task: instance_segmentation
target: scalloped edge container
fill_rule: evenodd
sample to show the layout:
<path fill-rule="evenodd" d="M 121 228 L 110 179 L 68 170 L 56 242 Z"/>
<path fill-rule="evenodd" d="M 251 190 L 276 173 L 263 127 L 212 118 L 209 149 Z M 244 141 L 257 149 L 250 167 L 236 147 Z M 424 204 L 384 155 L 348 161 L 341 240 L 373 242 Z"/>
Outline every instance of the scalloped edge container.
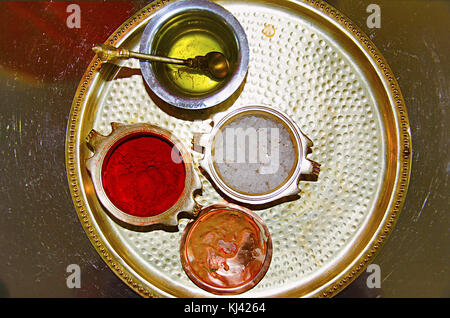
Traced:
<path fill-rule="evenodd" d="M 130 225 L 137 226 L 146 226 L 158 224 L 168 226 L 178 226 L 178 219 L 181 212 L 186 213 L 185 217 L 195 217 L 198 206 L 194 199 L 194 193 L 202 188 L 199 177 L 193 167 L 193 163 L 191 155 L 179 139 L 170 132 L 160 127 L 151 124 L 143 123 L 128 125 L 112 122 L 112 132 L 107 136 L 100 135 L 95 129 L 91 131 L 86 139 L 88 147 L 94 152 L 93 156 L 86 160 L 86 166 L 91 176 L 95 191 L 99 200 L 105 209 L 114 217 L 118 220 Z M 109 151 L 120 141 L 130 136 L 134 136 L 138 134 L 152 134 L 166 139 L 171 142 L 178 150 L 184 163 L 186 173 L 184 190 L 179 198 L 170 208 L 163 212 L 154 216 L 142 217 L 132 215 L 121 210 L 113 204 L 107 195 L 103 186 L 102 177 L 103 162 Z"/>
<path fill-rule="evenodd" d="M 208 175 L 211 182 L 226 196 L 231 199 L 240 203 L 255 205 L 261 205 L 274 202 L 287 197 L 300 193 L 300 182 L 303 177 L 312 181 L 318 178 L 320 170 L 320 164 L 307 158 L 313 144 L 311 140 L 305 135 L 294 121 L 290 119 L 288 115 L 271 106 L 261 105 L 251 105 L 249 106 L 237 107 L 221 113 L 216 114 L 211 120 L 212 129 L 206 133 L 196 133 L 193 142 L 195 151 L 196 150 L 204 155 L 199 164 L 200 168 Z M 295 165 L 292 171 L 282 184 L 274 189 L 264 193 L 247 193 L 234 189 L 225 182 L 215 166 L 213 158 L 213 146 L 215 137 L 233 118 L 247 113 L 248 115 L 262 113 L 277 120 L 289 131 L 296 151 Z"/>

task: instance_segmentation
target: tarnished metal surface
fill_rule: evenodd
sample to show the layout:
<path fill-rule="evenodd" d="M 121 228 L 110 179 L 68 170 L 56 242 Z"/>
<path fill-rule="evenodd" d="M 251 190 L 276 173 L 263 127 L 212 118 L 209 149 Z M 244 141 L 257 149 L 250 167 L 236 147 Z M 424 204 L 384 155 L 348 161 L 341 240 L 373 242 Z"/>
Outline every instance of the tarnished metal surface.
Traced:
<path fill-rule="evenodd" d="M 73 30 L 70 37 L 58 38 L 51 28 L 67 33 L 64 20 L 59 23 L 45 13 L 43 9 L 66 6 L 63 2 L 27 4 L 30 13 L 35 19 L 25 19 L 19 27 L 15 22 L 19 13 L 10 3 L 1 3 L 3 16 L 1 22 L 4 33 L 0 42 L 3 49 L 1 80 L 2 103 L 1 122 L 1 206 L 4 213 L 0 234 L 0 246 L 4 261 L 0 265 L 0 296 L 79 296 L 102 297 L 107 296 L 132 297 L 136 294 L 116 277 L 99 257 L 85 236 L 73 210 L 73 204 L 67 186 L 63 149 L 66 136 L 67 115 L 78 83 L 92 54 L 89 49 L 93 43 L 102 40 L 118 26 L 124 18 L 134 12 L 133 5 L 123 9 L 123 4 L 96 3 L 92 5 L 81 4 L 85 17 L 100 12 L 113 12 L 109 23 L 101 24 L 104 29 L 96 39 L 93 35 L 100 30 L 85 24 L 81 30 Z M 413 143 L 413 167 L 410 187 L 401 216 L 391 237 L 373 262 L 380 265 L 382 278 L 381 288 L 368 289 L 364 273 L 338 296 L 398 297 L 413 296 L 448 296 L 448 209 L 448 130 L 446 126 L 448 115 L 445 109 L 448 103 L 448 39 L 442 36 L 448 28 L 449 7 L 447 1 L 376 1 L 382 7 L 382 28 L 370 30 L 365 23 L 367 17 L 366 8 L 373 1 L 329 0 L 367 33 L 387 59 L 399 82 L 407 104 L 412 127 Z M 65 285 L 66 267 L 74 263 L 81 267 L 81 288 L 70 289 Z M 24 37 L 27 41 L 12 41 L 11 36 L 17 35 L 26 24 L 41 32 L 27 32 Z M 264 34 L 273 35 L 273 27 L 264 25 Z M 146 3 L 135 1 L 135 8 L 143 7 Z M 36 18 L 44 23 L 37 25 Z"/>

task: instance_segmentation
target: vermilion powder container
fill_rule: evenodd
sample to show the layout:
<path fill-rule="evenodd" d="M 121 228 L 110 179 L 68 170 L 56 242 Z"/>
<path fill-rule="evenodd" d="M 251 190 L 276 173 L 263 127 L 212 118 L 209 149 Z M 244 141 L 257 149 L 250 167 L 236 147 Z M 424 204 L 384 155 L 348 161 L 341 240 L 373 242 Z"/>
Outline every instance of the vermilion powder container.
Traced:
<path fill-rule="evenodd" d="M 103 136 L 93 129 L 87 138 L 88 145 L 94 153 L 86 162 L 86 166 L 90 174 L 96 194 L 103 207 L 116 219 L 130 225 L 139 226 L 145 226 L 159 224 L 170 226 L 177 226 L 179 214 L 183 211 L 186 216 L 194 216 L 196 209 L 196 204 L 194 198 L 194 192 L 201 189 L 201 184 L 198 176 L 193 168 L 191 156 L 179 139 L 170 132 L 157 126 L 143 123 L 142 124 L 126 125 L 118 123 L 112 123 L 112 132 L 107 136 Z M 160 149 L 143 149 L 137 148 L 135 152 L 143 152 L 139 154 L 130 153 L 117 159 L 114 152 L 121 147 L 128 147 L 127 143 L 135 142 L 139 138 L 155 138 L 173 150 L 164 154 L 171 157 L 160 163 L 157 158 L 153 162 L 147 158 L 152 155 L 157 156 Z M 122 174 L 119 178 L 111 179 L 108 174 L 108 164 L 110 160 L 115 160 L 117 164 L 123 163 L 127 168 L 122 169 Z M 183 171 L 178 172 L 184 177 L 183 184 L 174 184 L 168 176 L 174 168 L 179 170 L 184 167 Z M 133 160 L 146 160 L 133 165 Z M 135 206 L 142 206 L 142 211 L 136 211 Z M 143 179 L 149 180 L 151 183 L 142 183 Z M 112 190 L 107 187 L 110 182 Z M 152 141 L 151 145 L 159 145 Z M 138 169 L 137 165 L 141 165 L 142 169 Z M 149 206 L 145 206 L 145 202 L 149 202 Z M 165 205 L 160 202 L 167 201 Z M 163 171 L 168 172 L 165 176 Z"/>

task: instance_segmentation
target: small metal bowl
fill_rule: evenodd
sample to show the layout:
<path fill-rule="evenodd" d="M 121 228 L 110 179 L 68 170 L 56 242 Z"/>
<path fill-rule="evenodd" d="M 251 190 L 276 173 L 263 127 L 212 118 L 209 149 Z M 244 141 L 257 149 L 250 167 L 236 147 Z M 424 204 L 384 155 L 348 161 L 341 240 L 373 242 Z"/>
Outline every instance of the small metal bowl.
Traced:
<path fill-rule="evenodd" d="M 270 265 L 272 257 L 272 242 L 269 230 L 260 217 L 248 209 L 234 204 L 227 203 L 223 204 L 215 204 L 200 210 L 198 217 L 187 224 L 181 239 L 180 250 L 181 263 L 186 274 L 199 287 L 214 294 L 223 295 L 239 294 L 249 290 L 259 283 L 266 273 Z"/>
<path fill-rule="evenodd" d="M 144 53 L 185 59 L 207 54 L 212 51 L 218 51 L 224 54 L 229 61 L 230 73 L 223 80 L 216 80 L 203 73 L 183 67 L 167 64 L 144 61 L 140 62 L 141 70 L 146 83 L 156 96 L 165 102 L 176 107 L 187 109 L 202 109 L 212 107 L 224 103 L 239 89 L 243 82 L 247 73 L 249 61 L 249 48 L 246 35 L 243 28 L 235 17 L 221 6 L 210 1 L 196 0 L 186 1 L 182 0 L 170 3 L 156 12 L 149 21 L 142 35 L 140 45 L 140 52 Z"/>
<path fill-rule="evenodd" d="M 311 152 L 312 142 L 287 115 L 273 107 L 262 105 L 255 105 L 231 109 L 225 112 L 216 114 L 212 119 L 211 125 L 205 125 L 205 129 L 209 129 L 209 132 L 196 134 L 193 141 L 194 149 L 201 152 L 204 156 L 199 165 L 219 191 L 229 198 L 242 204 L 261 205 L 278 202 L 278 200 L 297 195 L 300 191 L 299 183 L 303 177 L 307 180 L 314 181 L 318 176 L 321 165 L 306 157 Z M 285 140 L 289 141 L 291 148 L 286 147 L 281 150 L 277 148 L 280 154 L 272 172 L 261 172 L 263 165 L 257 165 L 253 175 L 253 166 L 247 165 L 247 162 L 237 160 L 230 164 L 224 151 L 220 151 L 222 144 L 217 141 L 221 139 L 228 140 L 223 131 L 233 123 L 247 116 L 258 117 L 271 121 L 280 128 L 284 134 L 289 136 Z M 243 141 L 248 148 L 237 148 L 233 151 L 247 160 L 251 154 L 246 152 L 250 146 L 252 137 L 250 129 L 254 129 L 255 138 L 260 138 L 261 129 L 252 125 L 245 129 L 235 131 L 235 137 L 231 133 L 232 141 L 236 140 L 237 145 Z M 280 173 L 278 167 L 285 163 L 286 153 L 292 154 L 290 161 L 289 168 Z M 221 162 L 230 166 L 223 170 L 218 162 L 222 155 L 225 159 Z M 231 181 L 231 170 L 235 170 L 238 177 Z M 254 186 L 263 189 L 253 191 L 249 188 Z M 260 145 L 260 139 L 252 144 Z M 280 138 L 271 142 L 282 142 Z M 264 179 L 267 186 L 261 186 Z M 247 184 L 247 188 L 237 184 Z M 291 153 L 285 150 L 292 149 Z"/>
<path fill-rule="evenodd" d="M 157 126 L 145 123 L 130 125 L 126 125 L 118 123 L 111 123 L 112 131 L 110 135 L 104 136 L 92 129 L 87 138 L 87 146 L 94 152 L 93 156 L 86 160 L 86 167 L 90 174 L 96 194 L 99 200 L 109 213 L 119 221 L 132 226 L 148 226 L 152 225 L 177 226 L 179 214 L 183 212 L 186 217 L 192 217 L 196 215 L 197 204 L 194 199 L 194 192 L 201 189 L 201 183 L 199 178 L 193 167 L 192 159 L 190 154 L 178 138 L 168 131 Z M 183 161 L 185 170 L 185 181 L 184 188 L 176 201 L 171 207 L 164 211 L 155 215 L 149 216 L 137 216 L 126 212 L 116 206 L 108 196 L 105 190 L 102 179 L 103 169 L 104 163 L 110 152 L 114 150 L 119 144 L 137 136 L 151 136 L 170 142 L 170 143 L 177 152 L 177 156 Z"/>

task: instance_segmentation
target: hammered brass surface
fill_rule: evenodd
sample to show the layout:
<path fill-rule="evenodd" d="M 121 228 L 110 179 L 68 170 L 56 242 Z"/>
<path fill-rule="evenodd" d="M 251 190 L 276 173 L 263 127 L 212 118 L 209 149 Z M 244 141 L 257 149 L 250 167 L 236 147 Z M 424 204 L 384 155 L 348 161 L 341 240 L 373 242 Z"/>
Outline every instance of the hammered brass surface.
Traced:
<path fill-rule="evenodd" d="M 65 142 L 81 116 L 96 115 L 93 103 L 84 113 L 69 114 L 72 101 L 77 102 L 84 82 L 96 85 L 89 77 L 92 44 L 121 37 L 115 29 L 137 11 L 142 12 L 148 2 L 137 0 L 114 2 L 79 2 L 82 12 L 82 29 L 68 29 L 66 25 L 66 2 L 2 2 L 0 13 L 3 33 L 0 42 L 2 49 L 0 76 L 2 99 L 0 121 L 1 168 L 0 189 L 0 206 L 4 213 L 0 225 L 0 248 L 3 260 L 0 264 L 0 297 L 134 297 L 150 295 L 145 284 L 138 280 L 136 274 L 122 265 L 123 260 L 134 258 L 132 253 L 121 255 L 106 249 L 104 235 L 97 232 L 87 212 L 84 199 L 69 190 L 76 182 L 72 175 L 67 179 L 66 160 Z M 368 260 L 381 267 L 381 288 L 371 288 L 366 284 L 369 272 L 348 268 L 361 276 L 350 282 L 347 278 L 337 282 L 338 297 L 449 297 L 448 192 L 448 85 L 448 61 L 449 39 L 445 35 L 449 26 L 449 1 L 403 0 L 331 0 L 327 2 L 349 17 L 377 46 L 389 63 L 404 95 L 412 130 L 413 146 L 410 152 L 413 163 L 411 181 L 403 209 L 392 233 L 375 258 Z M 365 10 L 372 2 L 381 6 L 381 28 L 370 28 L 365 24 L 369 13 Z M 66 284 L 69 264 L 77 264 L 81 270 L 81 288 L 69 288 Z M 275 24 L 269 21 L 262 33 L 274 40 L 279 34 Z M 91 188 L 85 187 L 86 196 L 92 196 Z M 83 126 L 83 135 L 77 141 L 81 142 L 88 130 Z M 101 71 L 103 76 L 111 71 L 107 68 Z M 108 233 L 108 239 L 115 239 L 114 233 Z M 79 155 L 84 157 L 89 154 L 83 150 Z M 334 17 L 334 24 L 341 23 Z"/>
<path fill-rule="evenodd" d="M 300 199 L 284 203 L 258 212 L 269 228 L 273 238 L 273 259 L 271 267 L 260 284 L 246 294 L 250 297 L 297 296 L 326 296 L 334 294 L 337 289 L 333 285 L 338 279 L 350 282 L 358 275 L 346 273 L 349 267 L 361 271 L 378 249 L 370 246 L 386 223 L 391 228 L 402 201 L 397 199 L 396 208 L 392 207 L 396 191 L 406 191 L 409 161 L 401 162 L 401 147 L 410 147 L 408 130 L 401 136 L 396 101 L 402 103 L 401 98 L 393 99 L 388 82 L 394 84 L 395 80 L 387 76 L 387 68 L 375 68 L 366 54 L 344 30 L 338 28 L 329 21 L 325 6 L 322 12 L 317 12 L 306 2 L 300 3 L 287 2 L 281 7 L 269 2 L 223 2 L 224 7 L 233 13 L 246 30 L 251 52 L 250 67 L 245 86 L 234 105 L 273 104 L 289 115 L 315 143 L 311 159 L 323 163 L 319 182 L 305 184 Z M 88 204 L 85 208 L 93 223 L 88 230 L 98 232 L 106 250 L 113 254 L 118 263 L 113 268 L 135 274 L 131 281 L 137 280 L 153 296 L 211 296 L 191 283 L 183 273 L 178 258 L 179 233 L 130 231 L 108 219 L 93 195 L 84 189 L 91 188 L 80 160 L 75 168 L 78 173 L 81 191 Z M 105 135 L 109 134 L 110 122 L 121 122 L 129 124 L 140 122 L 156 123 L 171 131 L 187 144 L 201 128 L 202 121 L 194 117 L 180 119 L 170 115 L 155 101 L 140 75 L 138 61 L 128 60 L 109 67 L 94 65 L 99 72 L 92 81 L 95 85 L 85 85 L 86 96 L 79 128 L 73 131 L 78 135 L 87 129 L 94 129 Z M 115 44 L 135 51 L 145 20 L 141 21 L 134 29 L 115 38 Z M 203 194 L 197 201 L 204 206 L 223 200 L 203 177 Z M 263 31 L 269 21 L 274 27 L 277 36 L 268 37 Z M 400 187 L 398 162 L 406 174 Z M 83 144 L 75 141 L 74 145 L 83 157 Z M 407 123 L 405 108 L 401 123 Z M 180 222 L 181 230 L 186 223 Z M 377 244 L 381 245 L 384 235 Z"/>

